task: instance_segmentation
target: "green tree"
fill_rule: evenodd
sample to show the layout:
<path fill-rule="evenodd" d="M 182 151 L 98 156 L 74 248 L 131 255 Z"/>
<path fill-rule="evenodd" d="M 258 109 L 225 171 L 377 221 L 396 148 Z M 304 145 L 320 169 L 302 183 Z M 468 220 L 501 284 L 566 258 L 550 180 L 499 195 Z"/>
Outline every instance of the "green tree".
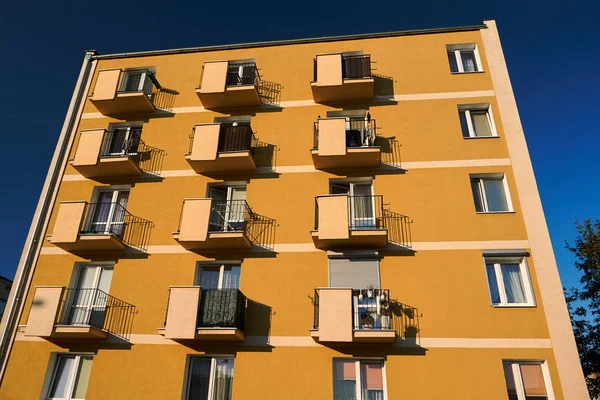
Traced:
<path fill-rule="evenodd" d="M 600 220 L 593 220 L 587 219 L 581 224 L 576 220 L 575 224 L 578 234 L 573 245 L 566 242 L 566 248 L 576 256 L 575 266 L 582 274 L 580 281 L 580 287 L 565 290 L 565 294 L 580 358 L 591 399 L 600 398 Z"/>

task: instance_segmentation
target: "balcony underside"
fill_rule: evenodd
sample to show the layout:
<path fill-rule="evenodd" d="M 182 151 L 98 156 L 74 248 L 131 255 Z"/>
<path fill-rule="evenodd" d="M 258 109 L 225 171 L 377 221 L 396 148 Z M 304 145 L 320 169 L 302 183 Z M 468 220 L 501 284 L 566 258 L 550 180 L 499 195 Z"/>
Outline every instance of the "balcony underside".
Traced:
<path fill-rule="evenodd" d="M 259 107 L 261 102 L 256 85 L 245 85 L 243 86 L 230 86 L 225 88 L 224 92 L 218 93 L 202 93 L 200 88 L 195 90 L 204 107 L 207 109 L 232 108 L 249 107 Z"/>
<path fill-rule="evenodd" d="M 118 92 L 115 96 L 115 98 L 110 100 L 90 100 L 98 110 L 98 111 L 104 115 L 140 114 L 147 114 L 155 112 L 155 108 L 148 96 L 143 92 Z"/>
<path fill-rule="evenodd" d="M 196 329 L 196 333 L 194 339 L 184 338 L 177 338 L 171 337 L 172 340 L 185 340 L 210 341 L 241 342 L 245 340 L 245 333 L 237 328 L 205 327 L 201 327 Z M 164 336 L 165 336 L 165 328 L 158 328 L 158 334 Z"/>
<path fill-rule="evenodd" d="M 311 231 L 312 238 L 316 247 L 320 249 L 342 248 L 351 247 L 386 247 L 388 240 L 388 233 L 387 229 L 376 229 L 368 230 L 349 230 L 349 238 L 319 238 L 319 231 Z"/>
<path fill-rule="evenodd" d="M 66 251 L 73 252 L 84 252 L 107 251 L 124 251 L 127 246 L 121 239 L 113 234 L 79 234 L 78 239 L 74 242 L 55 242 L 50 237 L 50 242 Z"/>
<path fill-rule="evenodd" d="M 362 329 L 358 330 L 354 330 L 352 337 L 352 343 L 393 343 L 396 338 L 396 332 L 391 329 Z M 311 329 L 311 336 L 315 341 L 320 342 L 319 333 L 319 329 Z M 334 342 L 337 343 L 346 343 L 344 342 Z"/>
<path fill-rule="evenodd" d="M 354 100 L 371 100 L 374 96 L 374 88 L 375 86 L 373 78 L 365 78 L 361 79 L 344 79 L 342 85 L 326 86 L 318 86 L 316 82 L 311 82 L 311 86 L 313 94 L 314 101 L 318 103 L 327 103 Z"/>
<path fill-rule="evenodd" d="M 223 173 L 246 172 L 252 172 L 256 171 L 256 166 L 251 152 L 248 150 L 239 152 L 219 153 L 217 156 L 216 160 L 192 160 L 190 155 L 186 155 L 186 159 L 196 173 Z"/>
<path fill-rule="evenodd" d="M 137 163 L 129 156 L 120 156 L 116 157 L 107 157 L 99 158 L 97 165 L 80 165 L 82 166 L 73 165 L 74 168 L 82 175 L 87 178 L 94 178 L 123 177 L 138 176 L 142 174 L 142 171 Z"/>
<path fill-rule="evenodd" d="M 381 151 L 380 147 L 358 147 L 354 148 L 347 148 L 347 153 L 344 155 L 320 156 L 318 149 L 312 149 L 311 153 L 313 160 L 316 169 L 342 169 L 365 168 L 379 168 L 381 161 Z"/>
<path fill-rule="evenodd" d="M 209 232 L 205 241 L 184 240 L 180 240 L 178 232 L 173 234 L 175 240 L 179 242 L 186 250 L 216 250 L 239 249 L 251 249 L 252 244 L 247 235 L 243 232 Z"/>
<path fill-rule="evenodd" d="M 87 325 L 83 326 L 61 325 L 56 325 L 53 333 L 51 338 L 78 339 L 103 339 L 107 337 L 107 332 L 100 329 L 96 327 Z"/>

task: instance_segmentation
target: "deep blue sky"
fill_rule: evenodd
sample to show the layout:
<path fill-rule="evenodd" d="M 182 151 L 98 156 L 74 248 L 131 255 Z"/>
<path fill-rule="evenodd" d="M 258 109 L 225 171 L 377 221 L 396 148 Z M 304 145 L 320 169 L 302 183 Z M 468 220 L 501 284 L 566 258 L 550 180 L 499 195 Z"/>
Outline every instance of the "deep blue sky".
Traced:
<path fill-rule="evenodd" d="M 600 192 L 598 153 L 600 138 L 598 123 L 600 88 L 600 5 L 597 0 L 560 2 L 546 1 L 392 1 L 388 2 L 314 1 L 289 2 L 237 1 L 194 1 L 187 5 L 147 0 L 128 4 L 124 1 L 74 2 L 68 6 L 59 2 L 6 1 L 0 10 L 0 142 L 2 150 L 0 166 L 4 172 L 0 201 L 0 274 L 10 277 L 14 275 L 24 242 L 83 58 L 85 49 L 96 49 L 102 54 L 119 52 L 337 35 L 479 24 L 485 19 L 496 19 L 527 139 L 563 282 L 567 287 L 577 282 L 578 274 L 572 266 L 573 258 L 564 248 L 564 240 L 574 238 L 573 220 L 600 216 L 599 204 Z"/>

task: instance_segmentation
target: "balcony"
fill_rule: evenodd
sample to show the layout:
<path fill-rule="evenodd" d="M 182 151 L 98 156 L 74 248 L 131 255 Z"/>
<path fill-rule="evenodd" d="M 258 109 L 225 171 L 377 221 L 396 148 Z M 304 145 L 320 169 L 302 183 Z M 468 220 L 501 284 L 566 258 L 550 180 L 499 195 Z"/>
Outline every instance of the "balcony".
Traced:
<path fill-rule="evenodd" d="M 164 329 L 159 327 L 159 334 L 164 335 L 166 339 L 179 340 L 222 341 L 243 341 L 245 337 L 245 324 L 247 300 L 243 293 L 237 289 L 202 289 L 198 286 L 174 286 L 170 288 Z"/>
<path fill-rule="evenodd" d="M 249 107 L 259 107 L 264 104 L 278 106 L 281 89 L 281 85 L 263 80 L 255 63 L 254 62 L 210 61 L 204 63 L 200 85 L 196 90 L 197 95 L 205 108 L 210 109 L 238 108 Z"/>
<path fill-rule="evenodd" d="M 133 69 L 124 71 L 120 69 L 109 69 L 99 71 L 93 94 L 90 100 L 103 115 L 148 114 L 155 112 L 154 98 L 157 92 L 161 87 L 153 72 L 147 69 Z"/>
<path fill-rule="evenodd" d="M 98 289 L 92 288 L 37 287 L 36 288 L 33 301 L 24 332 L 25 336 L 34 336 L 52 339 L 105 339 L 109 334 L 124 339 L 129 339 L 135 306 L 118 299 Z"/>
<path fill-rule="evenodd" d="M 60 202 L 58 213 L 52 234 L 48 241 L 64 250 L 75 253 L 82 252 L 121 252 L 129 248 L 142 251 L 146 250 L 152 224 L 150 221 L 135 216 L 130 213 L 120 203 L 88 203 L 84 201 Z"/>
<path fill-rule="evenodd" d="M 346 117 L 320 118 L 314 125 L 314 146 L 311 152 L 315 168 L 325 169 L 379 168 L 381 161 L 381 147 L 376 145 L 376 120 L 372 120 L 368 117 L 350 118 Z"/>
<path fill-rule="evenodd" d="M 390 243 L 409 249 L 411 245 L 409 217 L 383 209 L 383 196 L 379 195 L 351 196 L 344 194 L 336 194 L 334 195 L 323 195 L 315 197 L 315 228 L 311 233 L 315 246 L 320 249 L 353 248 L 357 247 L 380 248 L 385 247 Z"/>
<path fill-rule="evenodd" d="M 75 169 L 85 177 L 93 179 L 104 178 L 135 177 L 139 176 L 144 172 L 152 174 L 159 174 L 164 151 L 147 145 L 140 138 L 142 128 L 119 128 L 112 130 L 99 129 L 82 131 L 72 165 Z"/>
<path fill-rule="evenodd" d="M 320 288 L 315 290 L 314 305 L 314 324 L 311 335 L 316 341 L 326 343 L 393 343 L 399 338 L 408 342 L 416 341 L 419 331 L 419 315 L 417 309 L 397 302 L 391 299 L 387 289 Z"/>
<path fill-rule="evenodd" d="M 256 143 L 256 139 L 249 124 L 237 125 L 215 123 L 213 124 L 202 124 L 196 125 L 191 137 L 190 152 L 185 158 L 196 173 L 221 173 L 225 174 L 237 172 L 241 173 L 254 172 L 256 167 L 252 151 Z"/>
<path fill-rule="evenodd" d="M 249 249 L 254 245 L 264 248 L 271 249 L 273 245 L 275 220 L 254 213 L 245 200 L 216 200 L 209 198 L 201 199 L 185 199 L 183 205 L 178 232 L 173 232 L 173 238 L 187 250 L 218 250 Z"/>
<path fill-rule="evenodd" d="M 314 61 L 314 79 L 311 83 L 314 101 L 318 103 L 331 103 L 349 101 L 369 100 L 374 98 L 375 81 L 371 73 L 371 66 L 370 55 L 359 55 L 345 56 L 341 53 L 327 54 L 317 55 Z"/>

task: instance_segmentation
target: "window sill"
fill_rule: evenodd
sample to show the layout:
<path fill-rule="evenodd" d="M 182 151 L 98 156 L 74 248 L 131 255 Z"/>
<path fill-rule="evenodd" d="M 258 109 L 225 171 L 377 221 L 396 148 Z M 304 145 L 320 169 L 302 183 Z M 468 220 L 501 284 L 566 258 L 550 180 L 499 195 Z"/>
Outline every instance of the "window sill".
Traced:
<path fill-rule="evenodd" d="M 462 136 L 464 137 L 462 138 L 468 140 L 473 139 L 497 139 L 501 137 L 496 135 L 495 135 L 493 136 L 483 136 L 467 137 Z"/>
<path fill-rule="evenodd" d="M 454 75 L 474 74 L 478 74 L 486 72 L 484 71 L 478 71 L 460 72 L 452 72 L 451 70 L 451 74 Z"/>
<path fill-rule="evenodd" d="M 538 307 L 534 304 L 492 304 L 491 306 L 494 308 L 536 308 Z"/>
<path fill-rule="evenodd" d="M 517 212 L 513 210 L 510 211 L 505 211 L 481 212 L 476 212 L 476 214 L 484 215 L 489 214 L 513 214 Z"/>

